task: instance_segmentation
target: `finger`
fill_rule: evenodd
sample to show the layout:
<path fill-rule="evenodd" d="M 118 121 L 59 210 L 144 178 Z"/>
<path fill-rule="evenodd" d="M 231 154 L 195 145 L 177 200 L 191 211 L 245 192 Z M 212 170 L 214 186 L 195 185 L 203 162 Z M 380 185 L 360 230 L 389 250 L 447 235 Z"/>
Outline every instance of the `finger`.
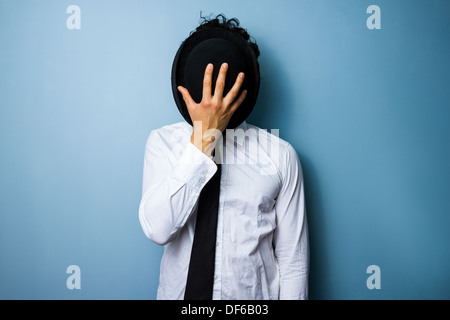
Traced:
<path fill-rule="evenodd" d="M 244 90 L 241 94 L 238 99 L 236 99 L 230 107 L 230 112 L 233 114 L 242 103 L 244 100 L 247 94 L 247 90 Z"/>
<path fill-rule="evenodd" d="M 211 97 L 212 76 L 213 72 L 213 64 L 211 63 L 209 63 L 206 68 L 205 71 L 203 83 L 203 91 L 202 100 L 206 98 L 206 99 L 210 99 Z"/>
<path fill-rule="evenodd" d="M 223 96 L 223 93 L 225 85 L 226 74 L 228 69 L 228 65 L 227 63 L 223 63 L 220 69 L 217 79 L 214 92 L 214 97 L 218 99 L 222 100 Z"/>
<path fill-rule="evenodd" d="M 242 71 L 237 77 L 237 78 L 233 86 L 226 96 L 223 101 L 226 106 L 230 105 L 234 100 L 236 97 L 239 91 L 244 80 L 244 74 Z"/>
<path fill-rule="evenodd" d="M 183 99 L 188 107 L 195 104 L 195 102 L 192 98 L 188 90 L 185 88 L 181 86 L 178 86 L 177 89 L 179 90 L 183 97 Z"/>

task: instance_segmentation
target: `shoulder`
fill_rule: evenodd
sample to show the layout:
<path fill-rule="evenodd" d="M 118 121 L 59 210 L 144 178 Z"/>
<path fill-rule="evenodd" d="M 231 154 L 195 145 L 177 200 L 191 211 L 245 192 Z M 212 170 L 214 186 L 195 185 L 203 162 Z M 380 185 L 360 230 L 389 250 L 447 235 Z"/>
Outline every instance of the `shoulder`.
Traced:
<path fill-rule="evenodd" d="M 180 122 L 172 124 L 163 126 L 163 127 L 151 130 L 149 137 L 165 137 L 169 136 L 173 134 L 180 134 L 178 135 L 188 134 L 190 135 L 192 131 L 192 126 L 190 125 L 186 122 Z"/>
<path fill-rule="evenodd" d="M 186 122 L 180 122 L 168 125 L 155 129 L 151 130 L 146 143 L 147 147 L 157 144 L 158 145 L 165 145 L 169 146 L 180 141 L 181 140 L 185 139 L 191 135 L 192 131 L 192 127 Z"/>
<path fill-rule="evenodd" d="M 287 158 L 291 160 L 298 160 L 298 156 L 293 146 L 287 141 L 279 137 L 279 129 L 271 129 L 269 130 L 260 128 L 257 126 L 251 124 L 247 124 L 247 130 L 253 130 L 258 137 L 258 142 L 261 147 L 267 146 L 266 150 L 267 149 L 271 150 L 273 154 L 274 151 L 278 152 L 281 158 Z"/>
<path fill-rule="evenodd" d="M 279 136 L 279 129 L 272 129 L 270 130 L 262 129 L 254 125 L 247 124 L 247 129 L 254 130 L 258 137 L 258 143 L 259 149 L 264 151 L 276 168 L 276 169 L 282 180 L 286 180 L 286 177 L 295 174 L 302 175 L 302 172 L 300 160 L 296 150 L 290 143 Z"/>

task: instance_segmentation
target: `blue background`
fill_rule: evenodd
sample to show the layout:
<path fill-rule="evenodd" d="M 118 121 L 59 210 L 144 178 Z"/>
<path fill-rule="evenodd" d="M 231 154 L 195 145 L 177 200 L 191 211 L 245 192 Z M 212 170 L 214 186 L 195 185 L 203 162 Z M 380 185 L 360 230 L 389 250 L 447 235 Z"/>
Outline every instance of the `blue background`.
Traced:
<path fill-rule="evenodd" d="M 146 238 L 139 225 L 138 216 L 145 142 L 152 129 L 182 120 L 174 104 L 170 86 L 171 63 L 179 45 L 198 24 L 201 10 L 204 15 L 223 13 L 228 17 L 237 17 L 259 43 L 262 80 L 258 103 L 248 121 L 265 129 L 279 128 L 281 137 L 291 143 L 298 152 L 303 165 L 311 243 L 310 299 L 450 299 L 450 154 L 449 1 L 389 1 L 385 0 L 293 1 L 232 0 L 222 1 L 2 1 L 0 8 L 0 299 L 155 299 L 162 249 Z M 81 267 L 81 290 L 68 290 L 66 268 L 73 263 Z M 68 30 L 66 9 L 71 3 L 81 7 L 81 30 Z M 381 268 L 381 290 L 368 290 L 366 268 L 373 263 Z M 381 7 L 381 30 L 368 30 L 366 8 L 372 4 Z"/>

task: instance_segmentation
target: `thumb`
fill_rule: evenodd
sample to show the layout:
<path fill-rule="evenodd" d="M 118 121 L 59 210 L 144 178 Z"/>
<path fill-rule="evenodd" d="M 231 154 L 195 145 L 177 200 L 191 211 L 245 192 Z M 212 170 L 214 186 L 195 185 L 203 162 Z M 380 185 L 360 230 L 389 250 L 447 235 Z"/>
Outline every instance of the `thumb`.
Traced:
<path fill-rule="evenodd" d="M 183 97 L 183 99 L 188 107 L 190 107 L 195 104 L 195 103 L 190 94 L 188 90 L 185 88 L 181 86 L 178 86 L 177 88 L 182 95 Z"/>

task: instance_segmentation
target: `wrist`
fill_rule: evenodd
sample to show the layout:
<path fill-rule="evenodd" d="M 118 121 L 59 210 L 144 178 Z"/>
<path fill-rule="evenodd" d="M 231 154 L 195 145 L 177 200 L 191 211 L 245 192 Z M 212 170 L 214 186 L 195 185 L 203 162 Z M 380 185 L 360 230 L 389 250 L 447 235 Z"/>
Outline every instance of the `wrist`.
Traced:
<path fill-rule="evenodd" d="M 215 147 L 216 142 L 218 137 L 221 136 L 222 132 L 215 128 L 203 128 L 201 121 L 194 121 L 193 130 L 190 141 L 191 143 L 208 156 L 211 156 Z"/>

